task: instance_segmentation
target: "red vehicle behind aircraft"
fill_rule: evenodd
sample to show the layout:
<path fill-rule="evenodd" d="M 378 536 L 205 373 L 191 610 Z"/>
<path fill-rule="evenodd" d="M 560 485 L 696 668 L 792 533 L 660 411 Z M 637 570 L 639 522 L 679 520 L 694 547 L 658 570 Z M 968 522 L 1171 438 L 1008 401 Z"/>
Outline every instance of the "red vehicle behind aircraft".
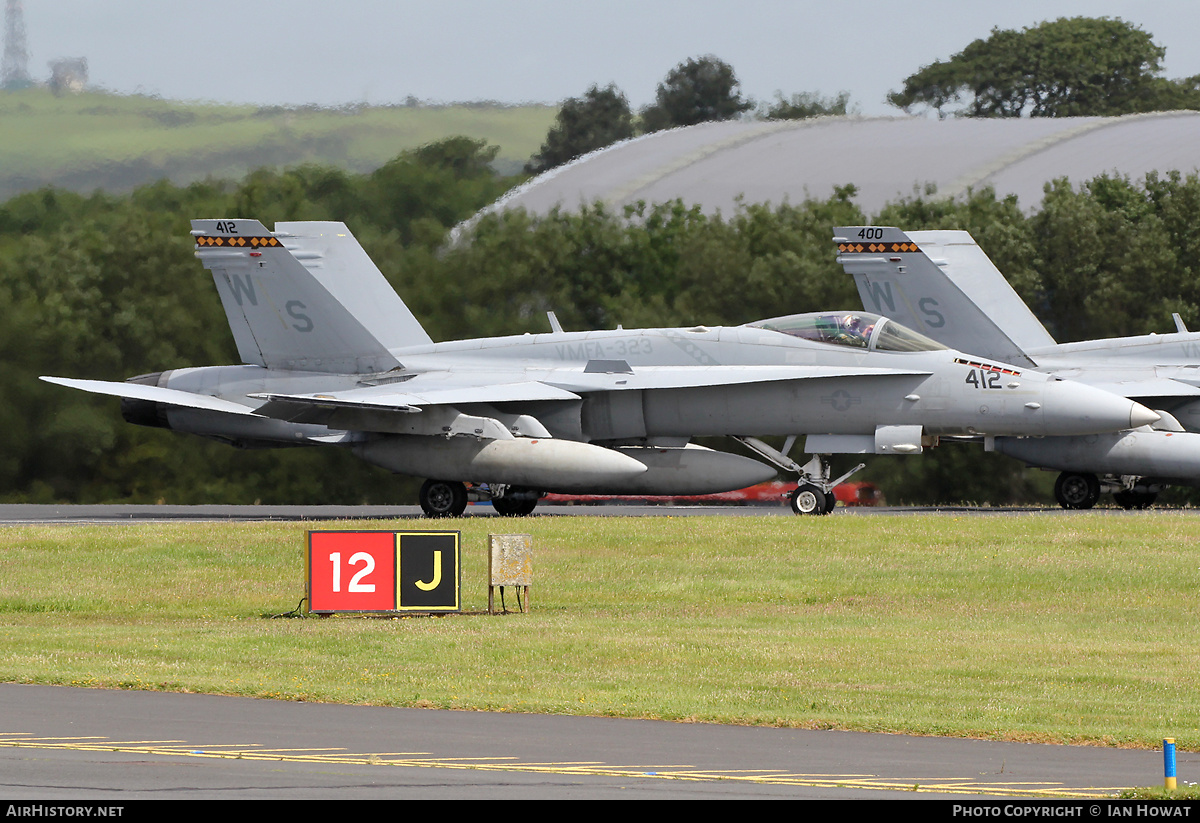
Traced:
<path fill-rule="evenodd" d="M 597 505 L 609 503 L 630 503 L 676 505 L 699 504 L 764 505 L 788 505 L 788 496 L 794 489 L 794 485 L 781 481 L 772 481 L 733 491 L 707 495 L 657 497 L 548 494 L 541 501 L 546 504 L 581 505 Z M 849 507 L 858 506 L 886 506 L 885 494 L 870 482 L 845 482 L 834 487 L 834 494 L 839 504 Z"/>

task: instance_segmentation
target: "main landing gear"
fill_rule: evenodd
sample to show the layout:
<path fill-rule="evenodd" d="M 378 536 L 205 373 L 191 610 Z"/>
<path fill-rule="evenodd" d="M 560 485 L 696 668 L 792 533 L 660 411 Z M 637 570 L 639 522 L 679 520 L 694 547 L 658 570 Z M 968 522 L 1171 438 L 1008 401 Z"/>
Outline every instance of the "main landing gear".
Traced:
<path fill-rule="evenodd" d="M 1101 492 L 1099 480 L 1094 474 L 1063 472 L 1056 481 L 1054 491 L 1055 497 L 1062 508 L 1074 510 L 1091 508 L 1098 502 Z"/>
<path fill-rule="evenodd" d="M 1091 473 L 1062 472 L 1056 481 L 1054 492 L 1056 500 L 1062 508 L 1073 510 L 1089 509 L 1096 505 L 1103 490 L 1113 490 L 1113 502 L 1127 510 L 1148 508 L 1153 505 L 1162 486 L 1158 484 L 1147 485 L 1143 477 L 1106 475 L 1102 480 Z"/>
<path fill-rule="evenodd" d="M 541 496 L 539 492 L 533 490 L 496 485 L 490 487 L 492 505 L 496 512 L 503 516 L 528 516 L 533 512 Z"/>
<path fill-rule="evenodd" d="M 501 485 L 479 486 L 468 492 L 466 484 L 456 481 L 445 481 L 429 479 L 423 484 L 419 496 L 420 506 L 427 517 L 458 517 L 464 513 L 470 495 L 472 499 L 490 500 L 497 513 L 503 516 L 527 516 L 533 512 L 542 494 L 538 491 Z"/>
<path fill-rule="evenodd" d="M 457 517 L 462 515 L 468 502 L 466 485 L 457 481 L 445 481 L 429 479 L 420 487 L 419 500 L 422 509 L 427 517 Z"/>
<path fill-rule="evenodd" d="M 1113 493 L 1113 498 L 1116 503 L 1126 510 L 1136 509 L 1141 510 L 1151 507 L 1157 499 L 1157 492 L 1130 490 Z"/>

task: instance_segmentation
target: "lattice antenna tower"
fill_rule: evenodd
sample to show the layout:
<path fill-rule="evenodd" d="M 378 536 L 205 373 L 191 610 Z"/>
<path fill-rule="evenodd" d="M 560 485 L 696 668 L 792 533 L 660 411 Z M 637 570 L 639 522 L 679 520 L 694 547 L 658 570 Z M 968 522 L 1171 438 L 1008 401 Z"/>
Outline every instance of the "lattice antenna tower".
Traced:
<path fill-rule="evenodd" d="M 26 36 L 22 0 L 7 0 L 5 18 L 5 36 L 3 58 L 0 64 L 0 86 L 6 89 L 18 89 L 27 87 L 32 84 L 28 71 L 28 52 L 26 46 Z"/>

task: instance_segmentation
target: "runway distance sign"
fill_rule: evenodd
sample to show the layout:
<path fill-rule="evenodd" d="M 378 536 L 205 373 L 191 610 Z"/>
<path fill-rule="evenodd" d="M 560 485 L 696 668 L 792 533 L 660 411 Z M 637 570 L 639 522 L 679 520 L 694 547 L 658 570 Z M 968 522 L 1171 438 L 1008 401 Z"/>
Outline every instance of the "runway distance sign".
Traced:
<path fill-rule="evenodd" d="M 460 610 L 460 551 L 461 533 L 457 531 L 308 531 L 307 580 L 309 611 L 317 613 L 350 612 L 447 612 Z"/>

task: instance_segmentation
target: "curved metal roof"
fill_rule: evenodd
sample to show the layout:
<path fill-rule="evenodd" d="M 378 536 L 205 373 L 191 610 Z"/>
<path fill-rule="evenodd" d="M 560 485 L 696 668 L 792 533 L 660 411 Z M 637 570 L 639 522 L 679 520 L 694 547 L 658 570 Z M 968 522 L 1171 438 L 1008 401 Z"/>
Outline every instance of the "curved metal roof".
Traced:
<path fill-rule="evenodd" d="M 1187 111 L 1106 117 L 1060 118 L 961 118 L 953 119 L 832 117 L 798 121 L 718 122 L 659 132 L 609 146 L 537 177 L 504 196 L 486 211 L 519 207 L 541 215 L 555 206 L 571 209 L 598 200 L 618 208 L 637 201 L 660 202 L 677 198 L 710 211 L 733 212 L 739 195 L 747 203 L 829 198 L 834 187 L 851 183 L 858 187 L 857 202 L 871 216 L 885 204 L 934 184 L 940 196 L 960 195 L 970 187 L 993 185 L 999 195 L 1016 194 L 1023 209 L 1031 210 L 1040 205 L 1044 183 L 1064 175 L 1077 183 L 1106 172 L 1127 175 L 1136 180 L 1150 170 L 1191 172 L 1200 168 L 1200 112 Z"/>

